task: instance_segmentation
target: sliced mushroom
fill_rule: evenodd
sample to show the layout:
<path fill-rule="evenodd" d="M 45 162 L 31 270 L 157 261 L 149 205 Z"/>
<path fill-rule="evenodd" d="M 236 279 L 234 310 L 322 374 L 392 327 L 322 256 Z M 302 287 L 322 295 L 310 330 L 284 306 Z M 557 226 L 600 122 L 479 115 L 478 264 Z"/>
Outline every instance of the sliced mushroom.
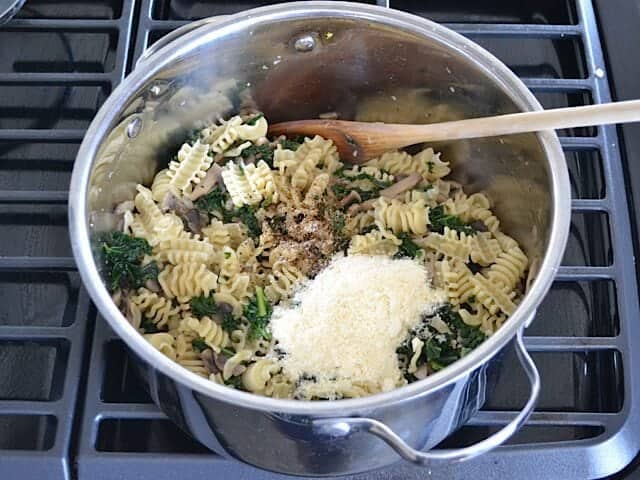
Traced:
<path fill-rule="evenodd" d="M 146 288 L 151 291 L 157 293 L 161 291 L 161 287 L 157 281 L 153 279 L 150 279 L 145 282 L 145 288 Z"/>
<path fill-rule="evenodd" d="M 213 356 L 215 365 L 221 372 L 223 370 L 225 365 L 229 358 L 222 354 L 213 352 Z"/>
<path fill-rule="evenodd" d="M 207 368 L 211 373 L 218 373 L 222 371 L 216 364 L 214 358 L 214 353 L 211 349 L 207 349 L 201 352 L 200 357 Z"/>
<path fill-rule="evenodd" d="M 226 302 L 216 302 L 216 305 L 221 312 L 223 313 L 232 314 L 233 312 L 233 306 L 230 304 Z"/>
<path fill-rule="evenodd" d="M 352 190 L 339 202 L 339 208 L 343 208 L 355 202 L 361 202 L 361 198 L 357 191 L 353 190 Z"/>
<path fill-rule="evenodd" d="M 416 172 L 405 177 L 387 188 L 380 191 L 380 196 L 391 199 L 397 198 L 407 191 L 415 187 L 422 179 L 421 175 Z M 373 198 L 364 202 L 351 205 L 348 210 L 351 215 L 359 212 L 368 210 L 372 208 L 377 200 L 377 198 Z"/>
<path fill-rule="evenodd" d="M 190 196 L 190 200 L 194 201 L 212 191 L 217 184 L 222 184 L 222 169 L 219 165 L 214 163 L 200 183 L 196 186 L 194 188 Z"/>
<path fill-rule="evenodd" d="M 202 222 L 199 210 L 196 208 L 190 200 L 176 197 L 173 193 L 169 192 L 165 196 L 162 202 L 161 207 L 165 210 L 170 210 L 174 212 L 186 223 L 189 230 L 194 233 L 201 234 Z"/>
<path fill-rule="evenodd" d="M 488 232 L 488 228 L 484 222 L 480 220 L 476 220 L 471 223 L 470 224 L 471 227 L 480 232 Z"/>
<path fill-rule="evenodd" d="M 428 370 L 426 365 L 421 365 L 413 374 L 416 378 L 420 380 L 426 378 L 428 375 Z"/>
<path fill-rule="evenodd" d="M 380 191 L 380 196 L 383 196 L 387 198 L 396 198 L 404 193 L 404 192 L 413 188 L 422 180 L 422 176 L 417 173 L 413 173 L 408 176 L 400 180 L 389 187 Z"/>

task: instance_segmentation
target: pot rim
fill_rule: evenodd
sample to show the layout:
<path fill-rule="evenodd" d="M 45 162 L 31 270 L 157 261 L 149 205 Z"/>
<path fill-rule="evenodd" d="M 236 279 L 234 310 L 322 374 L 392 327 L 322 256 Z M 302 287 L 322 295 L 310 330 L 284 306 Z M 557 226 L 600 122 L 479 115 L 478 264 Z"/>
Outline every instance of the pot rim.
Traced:
<path fill-rule="evenodd" d="M 390 391 L 359 398 L 330 401 L 305 401 L 270 398 L 229 388 L 198 376 L 156 350 L 128 321 L 115 305 L 98 271 L 97 264 L 92 254 L 88 224 L 87 203 L 89 177 L 97 151 L 131 97 L 130 92 L 137 92 L 160 70 L 186 54 L 216 39 L 246 30 L 255 24 L 309 17 L 337 17 L 375 22 L 432 38 L 452 49 L 469 61 L 484 68 L 522 110 L 542 110 L 541 105 L 519 78 L 494 56 L 470 40 L 435 22 L 413 15 L 384 7 L 343 2 L 323 1 L 307 1 L 280 4 L 248 10 L 227 17 L 215 23 L 198 28 L 164 47 L 152 55 L 122 81 L 101 107 L 86 133 L 78 152 L 72 175 L 69 199 L 69 226 L 72 248 L 81 278 L 91 297 L 110 325 L 132 350 L 149 364 L 179 383 L 208 396 L 240 406 L 265 411 L 326 417 L 350 415 L 441 389 L 486 363 L 514 337 L 519 329 L 527 326 L 534 317 L 536 308 L 550 287 L 563 255 L 569 231 L 571 195 L 568 172 L 559 140 L 554 130 L 536 133 L 549 162 L 549 174 L 553 198 L 548 246 L 537 276 L 515 311 L 500 329 L 476 349 L 446 368 L 424 379 Z"/>

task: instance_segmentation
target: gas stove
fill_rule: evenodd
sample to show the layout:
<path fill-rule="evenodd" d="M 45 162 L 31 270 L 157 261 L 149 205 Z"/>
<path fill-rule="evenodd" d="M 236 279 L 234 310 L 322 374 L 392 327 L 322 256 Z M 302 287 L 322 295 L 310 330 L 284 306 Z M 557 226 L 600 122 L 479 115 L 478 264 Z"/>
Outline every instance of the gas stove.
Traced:
<path fill-rule="evenodd" d="M 224 15 L 275 2 L 256 0 L 125 0 L 63 1 L 29 0 L 12 21 L 0 27 L 0 365 L 0 478 L 45 479 L 219 479 L 238 478 L 273 480 L 292 478 L 261 471 L 216 456 L 181 432 L 151 401 L 130 368 L 124 346 L 93 307 L 75 269 L 67 233 L 67 190 L 75 155 L 87 126 L 108 94 L 130 70 L 144 49 L 168 32 L 192 20 L 212 15 Z M 477 459 L 429 472 L 432 479 L 501 478 L 535 479 L 640 478 L 634 460 L 640 447 L 640 379 L 634 370 L 640 345 L 637 274 L 633 260 L 638 235 L 636 215 L 640 167 L 633 155 L 640 156 L 640 133 L 635 126 L 573 129 L 559 132 L 571 175 L 573 216 L 569 244 L 555 282 L 527 333 L 526 342 L 541 372 L 543 387 L 537 409 L 525 427 L 503 447 Z M 640 69 L 632 33 L 640 21 L 640 7 L 624 0 L 508 1 L 372 0 L 365 2 L 408 11 L 444 23 L 490 50 L 518 74 L 546 108 L 609 102 L 613 88 L 620 99 L 640 96 L 636 83 Z M 513 358 L 506 358 L 514 373 L 500 381 L 481 412 L 438 448 L 461 446 L 478 441 L 508 422 L 525 402 L 526 380 Z M 386 469 L 344 479 L 425 479 L 426 470 L 400 463 Z"/>

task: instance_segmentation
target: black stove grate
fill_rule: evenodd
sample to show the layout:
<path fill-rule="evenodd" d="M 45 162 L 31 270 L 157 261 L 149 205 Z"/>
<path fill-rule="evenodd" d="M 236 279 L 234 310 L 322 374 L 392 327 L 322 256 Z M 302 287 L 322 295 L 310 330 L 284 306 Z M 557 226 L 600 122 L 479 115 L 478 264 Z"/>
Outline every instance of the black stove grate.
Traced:
<path fill-rule="evenodd" d="M 232 13 L 271 2 L 256 0 L 135 0 L 82 2 L 31 0 L 16 19 L 0 29 L 0 358 L 9 368 L 0 373 L 0 478 L 103 479 L 244 478 L 272 480 L 283 477 L 243 466 L 214 455 L 179 431 L 151 402 L 129 367 L 124 346 L 101 318 L 93 325 L 93 311 L 75 270 L 66 234 L 66 192 L 73 160 L 86 127 L 104 99 L 148 44 L 195 18 Z M 543 388 L 538 408 L 522 431 L 508 445 L 476 460 L 431 472 L 432 478 L 594 478 L 612 474 L 629 463 L 639 450 L 640 439 L 630 431 L 639 427 L 638 382 L 630 368 L 638 359 L 638 298 L 621 161 L 615 127 L 571 129 L 560 133 L 572 180 L 573 206 L 571 236 L 561 270 L 525 338 L 542 374 Z M 547 108 L 610 101 L 609 86 L 591 0 L 495 2 L 391 0 L 391 6 L 441 21 L 491 50 L 519 75 Z M 442 446 L 460 446 L 479 440 L 510 420 L 525 401 L 526 379 L 518 373 L 494 391 L 483 410 Z M 425 470 L 400 463 L 392 468 L 349 479 L 424 479 Z M 372 0 L 365 2 L 389 7 L 385 0 Z"/>
<path fill-rule="evenodd" d="M 16 19 L 0 27 L 0 363 L 3 367 L 0 376 L 0 478 L 71 479 L 73 430 L 77 425 L 78 396 L 90 321 L 95 315 L 76 271 L 68 240 L 66 206 L 70 174 L 78 147 L 86 128 L 105 97 L 123 79 L 125 61 L 128 56 L 133 4 L 114 6 L 108 1 L 80 12 L 75 8 L 76 18 L 55 17 L 54 12 L 65 11 L 66 1 L 54 7 L 50 2 L 28 2 Z"/>

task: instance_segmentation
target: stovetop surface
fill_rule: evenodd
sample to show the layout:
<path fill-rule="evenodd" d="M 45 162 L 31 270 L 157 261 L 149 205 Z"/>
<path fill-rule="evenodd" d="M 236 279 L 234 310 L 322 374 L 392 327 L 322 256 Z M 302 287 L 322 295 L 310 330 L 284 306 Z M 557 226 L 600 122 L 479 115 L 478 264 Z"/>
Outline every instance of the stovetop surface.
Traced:
<path fill-rule="evenodd" d="M 151 402 L 130 368 L 124 347 L 93 308 L 76 272 L 67 235 L 66 201 L 71 170 L 82 135 L 103 101 L 129 70 L 146 46 L 187 21 L 207 16 L 228 14 L 270 3 L 257 0 L 226 1 L 148 0 L 47 1 L 29 0 L 14 20 L 0 28 L 0 365 L 0 474 L 0 478 L 56 479 L 283 478 L 217 457 L 179 431 Z M 602 477 L 622 469 L 635 457 L 639 444 L 640 412 L 632 398 L 638 395 L 638 379 L 632 367 L 638 346 L 638 292 L 630 229 L 637 224 L 625 191 L 624 165 L 615 127 L 573 129 L 559 132 L 571 175 L 573 202 L 571 234 L 561 270 L 527 334 L 527 343 L 541 372 L 543 387 L 537 409 L 528 424 L 504 447 L 475 461 L 430 472 L 433 479 L 512 476 L 575 479 Z M 610 80 L 591 0 L 497 2 L 394 0 L 390 6 L 446 23 L 494 53 L 523 79 L 546 108 L 610 101 Z M 470 423 L 444 442 L 445 447 L 466 445 L 485 437 L 512 418 L 525 401 L 527 383 L 514 358 L 506 358 L 511 376 L 501 381 L 484 408 Z M 424 479 L 426 471 L 400 463 L 391 468 L 350 478 Z M 632 478 L 633 465 L 619 478 Z"/>

